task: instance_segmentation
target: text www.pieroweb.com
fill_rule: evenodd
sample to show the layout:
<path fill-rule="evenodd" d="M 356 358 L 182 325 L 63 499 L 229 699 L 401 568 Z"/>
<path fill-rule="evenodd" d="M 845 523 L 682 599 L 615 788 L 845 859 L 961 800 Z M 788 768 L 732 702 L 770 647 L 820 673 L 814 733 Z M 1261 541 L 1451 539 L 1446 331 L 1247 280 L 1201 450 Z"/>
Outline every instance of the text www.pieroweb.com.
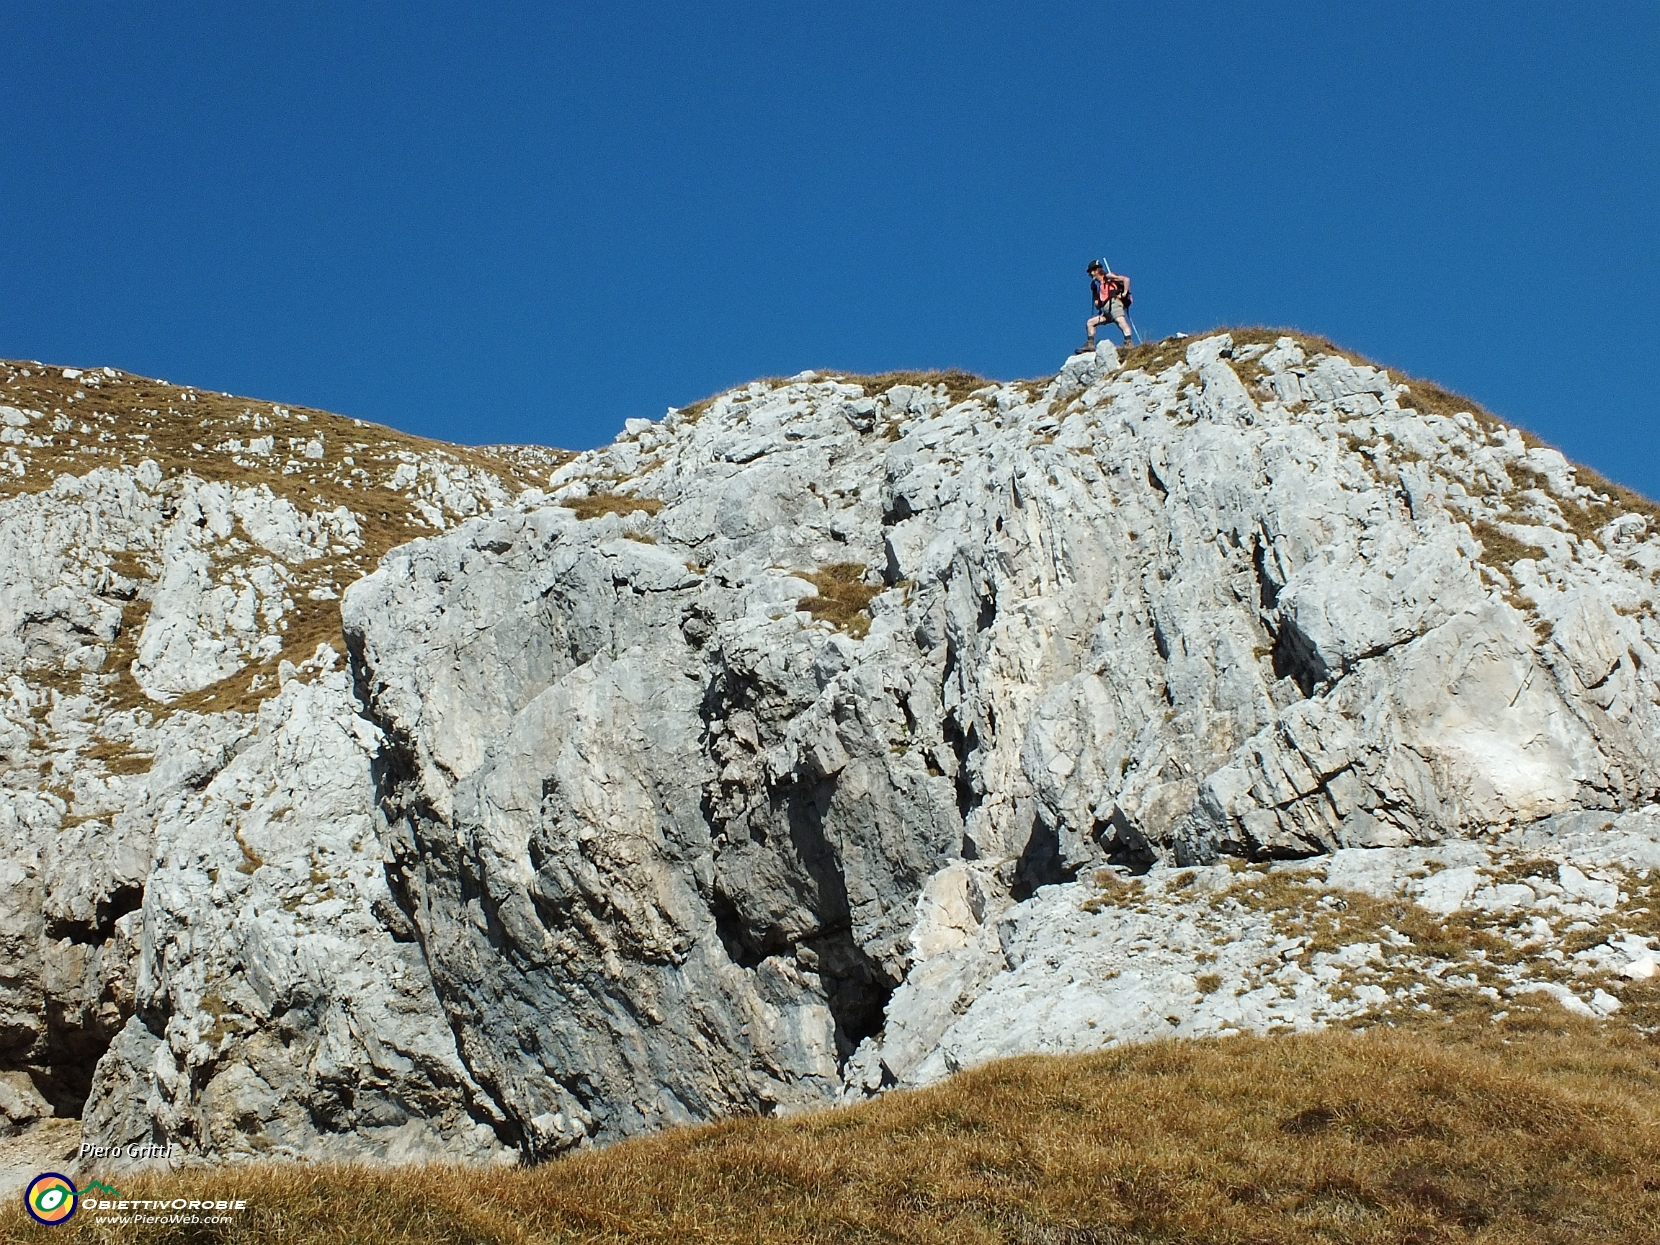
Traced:
<path fill-rule="evenodd" d="M 114 1225 L 163 1225 L 170 1224 L 213 1225 L 231 1223 L 236 1213 L 246 1209 L 246 1200 L 177 1199 L 84 1199 L 80 1209 L 91 1214 L 95 1223 Z"/>

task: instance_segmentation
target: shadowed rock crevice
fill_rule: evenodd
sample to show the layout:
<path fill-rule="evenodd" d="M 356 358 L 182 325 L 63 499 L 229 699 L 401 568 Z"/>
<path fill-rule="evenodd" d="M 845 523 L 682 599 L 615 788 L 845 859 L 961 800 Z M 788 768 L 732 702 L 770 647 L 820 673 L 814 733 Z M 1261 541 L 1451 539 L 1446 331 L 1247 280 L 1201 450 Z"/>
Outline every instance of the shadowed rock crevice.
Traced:
<path fill-rule="evenodd" d="M 1138 876 L 1147 872 L 1158 862 L 1159 856 L 1142 834 L 1131 825 L 1121 809 L 1114 808 L 1111 815 L 1105 823 L 1096 822 L 1094 837 L 1104 846 L 1106 863 L 1129 876 Z"/>
<path fill-rule="evenodd" d="M 1278 611 L 1279 595 L 1282 586 L 1269 571 L 1267 566 L 1268 544 L 1261 536 L 1252 539 L 1252 562 L 1259 591 L 1259 607 L 1265 614 Z"/>
<path fill-rule="evenodd" d="M 983 793 L 976 787 L 973 769 L 973 762 L 980 743 L 977 727 L 971 723 L 964 731 L 955 713 L 947 713 L 942 720 L 942 734 L 957 762 L 953 782 L 958 815 L 965 827 L 970 825 L 971 819 L 983 800 Z"/>
<path fill-rule="evenodd" d="M 737 966 L 752 970 L 759 966 L 769 955 L 777 954 L 789 948 L 777 926 L 769 926 L 761 939 L 757 940 L 751 933 L 734 900 L 717 888 L 710 897 L 710 908 L 718 935 L 729 959 Z"/>
<path fill-rule="evenodd" d="M 1010 895 L 1018 903 L 1030 898 L 1041 888 L 1070 882 L 1076 879 L 1077 870 L 1067 866 L 1062 854 L 1058 828 L 1040 816 L 1035 819 L 1025 846 L 1017 860 Z"/>
<path fill-rule="evenodd" d="M 835 1022 L 834 1040 L 838 1059 L 845 1060 L 861 1041 L 879 1031 L 885 1009 L 896 983 L 854 939 L 846 878 L 840 854 L 825 833 L 825 818 L 835 795 L 835 782 L 828 782 L 788 802 L 787 820 L 795 853 L 812 879 L 818 932 L 812 943 L 820 975 L 826 984 L 826 999 Z"/>
<path fill-rule="evenodd" d="M 1151 462 L 1148 462 L 1146 474 L 1149 485 L 1158 493 L 1161 500 L 1168 500 L 1169 490 Z"/>
<path fill-rule="evenodd" d="M 95 896 L 91 913 L 83 919 L 59 914 L 49 915 L 44 926 L 47 937 L 95 947 L 111 936 L 118 919 L 141 909 L 144 893 L 143 884 L 128 882 L 113 885 L 108 891 Z"/>
<path fill-rule="evenodd" d="M 1291 679 L 1307 698 L 1313 696 L 1316 690 L 1330 678 L 1331 673 L 1316 647 L 1292 620 L 1282 615 L 1279 619 L 1270 656 L 1273 673 L 1277 679 Z"/>
<path fill-rule="evenodd" d="M 49 1003 L 46 1009 L 45 1060 L 30 1070 L 35 1088 L 52 1106 L 59 1117 L 81 1117 L 91 1090 L 95 1065 L 108 1049 L 115 1031 L 87 1021 L 77 1008 L 74 1012 L 61 1004 Z"/>

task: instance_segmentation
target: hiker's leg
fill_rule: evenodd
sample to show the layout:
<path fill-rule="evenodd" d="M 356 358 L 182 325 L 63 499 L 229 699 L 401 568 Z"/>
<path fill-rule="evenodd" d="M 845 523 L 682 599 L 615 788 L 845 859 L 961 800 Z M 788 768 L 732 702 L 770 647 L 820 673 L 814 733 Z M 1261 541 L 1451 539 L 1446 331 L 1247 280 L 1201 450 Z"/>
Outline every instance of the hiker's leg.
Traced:
<path fill-rule="evenodd" d="M 1117 326 L 1123 334 L 1125 344 L 1131 344 L 1133 340 L 1133 334 L 1127 320 L 1127 316 L 1120 315 L 1116 320 Z"/>
<path fill-rule="evenodd" d="M 1107 322 L 1105 317 L 1095 316 L 1086 321 L 1086 341 L 1090 342 L 1094 342 L 1096 327 Z"/>

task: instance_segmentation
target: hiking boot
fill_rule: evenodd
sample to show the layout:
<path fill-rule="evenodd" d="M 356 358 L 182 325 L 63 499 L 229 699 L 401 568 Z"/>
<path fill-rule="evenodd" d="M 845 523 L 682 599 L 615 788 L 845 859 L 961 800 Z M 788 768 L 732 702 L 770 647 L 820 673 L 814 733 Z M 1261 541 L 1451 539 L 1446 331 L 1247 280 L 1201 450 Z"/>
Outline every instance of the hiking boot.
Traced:
<path fill-rule="evenodd" d="M 1079 355 L 1089 353 L 1093 353 L 1096 344 L 1092 341 L 1086 341 L 1086 343 L 1074 350 L 1073 355 Z"/>

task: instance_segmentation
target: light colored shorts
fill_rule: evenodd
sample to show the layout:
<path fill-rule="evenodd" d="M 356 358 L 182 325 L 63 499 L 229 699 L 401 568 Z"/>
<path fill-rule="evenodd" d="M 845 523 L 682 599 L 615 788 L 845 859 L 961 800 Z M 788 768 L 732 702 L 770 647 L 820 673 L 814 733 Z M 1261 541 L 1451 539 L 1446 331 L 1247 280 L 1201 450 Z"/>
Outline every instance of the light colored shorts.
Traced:
<path fill-rule="evenodd" d="M 1097 318 L 1114 321 L 1125 316 L 1125 308 L 1120 298 L 1114 298 L 1105 306 L 1097 308 L 1095 314 Z"/>

